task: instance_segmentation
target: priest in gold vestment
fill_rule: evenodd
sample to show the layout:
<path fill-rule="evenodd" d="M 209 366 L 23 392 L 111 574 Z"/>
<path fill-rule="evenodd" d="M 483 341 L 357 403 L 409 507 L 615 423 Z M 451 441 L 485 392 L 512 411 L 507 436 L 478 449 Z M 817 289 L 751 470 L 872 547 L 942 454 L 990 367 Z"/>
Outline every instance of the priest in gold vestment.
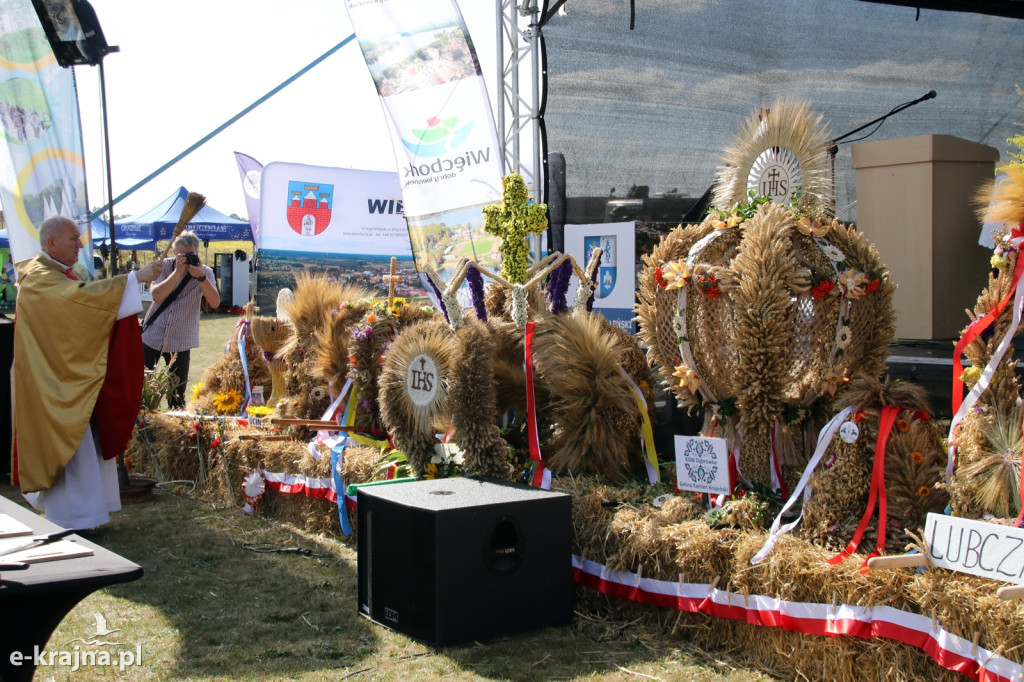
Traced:
<path fill-rule="evenodd" d="M 121 509 L 114 457 L 127 445 L 137 414 L 142 387 L 142 349 L 137 314 L 143 309 L 137 282 L 151 282 L 160 272 L 159 262 L 122 276 L 91 282 L 79 281 L 72 270 L 82 244 L 77 224 L 61 216 L 45 220 L 40 229 L 41 253 L 19 264 L 19 296 L 16 309 L 13 375 L 14 435 L 11 476 L 29 501 L 57 525 L 82 530 L 109 522 L 109 512 Z"/>

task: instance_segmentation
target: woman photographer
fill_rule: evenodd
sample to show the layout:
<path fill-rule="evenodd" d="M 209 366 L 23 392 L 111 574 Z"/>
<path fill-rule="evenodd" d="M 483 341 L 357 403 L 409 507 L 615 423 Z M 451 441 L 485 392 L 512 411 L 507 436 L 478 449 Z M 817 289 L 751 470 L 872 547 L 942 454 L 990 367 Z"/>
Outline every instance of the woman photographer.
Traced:
<path fill-rule="evenodd" d="M 219 308 L 220 298 L 212 270 L 201 262 L 198 252 L 200 241 L 194 232 L 186 229 L 171 243 L 175 257 L 164 259 L 162 272 L 150 287 L 153 301 L 143 324 L 144 363 L 147 369 L 153 370 L 161 356 L 178 379 L 176 387 L 168 399 L 170 409 L 183 409 L 185 405 L 184 394 L 189 371 L 190 350 L 199 346 L 199 319 L 201 304 L 204 298 L 211 309 Z"/>

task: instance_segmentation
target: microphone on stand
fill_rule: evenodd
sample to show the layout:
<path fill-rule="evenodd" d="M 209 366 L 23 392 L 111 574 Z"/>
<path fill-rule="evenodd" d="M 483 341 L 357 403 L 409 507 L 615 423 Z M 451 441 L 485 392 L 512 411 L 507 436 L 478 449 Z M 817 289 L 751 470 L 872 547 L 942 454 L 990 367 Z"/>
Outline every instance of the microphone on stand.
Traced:
<path fill-rule="evenodd" d="M 830 157 L 833 168 L 832 172 L 833 178 L 833 190 L 834 188 L 834 165 L 835 157 L 838 151 L 838 143 L 863 130 L 875 124 L 876 128 L 862 137 L 848 142 L 855 142 L 870 136 L 877 130 L 877 126 L 879 126 L 888 118 L 908 108 L 927 100 L 936 98 L 937 94 L 935 90 L 931 90 L 920 98 L 899 105 L 895 107 L 886 114 L 830 141 L 826 150 Z M 833 206 L 835 202 L 833 198 Z"/>

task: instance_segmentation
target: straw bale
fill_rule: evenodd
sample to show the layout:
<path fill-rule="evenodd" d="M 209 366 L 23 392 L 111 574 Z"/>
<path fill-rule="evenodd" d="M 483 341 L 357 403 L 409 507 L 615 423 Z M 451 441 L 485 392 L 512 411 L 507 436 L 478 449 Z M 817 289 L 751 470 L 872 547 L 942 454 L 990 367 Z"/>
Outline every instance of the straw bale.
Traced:
<path fill-rule="evenodd" d="M 373 480 L 376 467 L 385 452 L 377 448 L 361 445 L 351 445 L 344 450 L 342 476 L 343 480 L 349 485 L 367 482 Z"/>
<path fill-rule="evenodd" d="M 134 467 L 131 473 L 135 475 L 161 475 L 161 480 L 183 480 L 199 482 L 200 468 L 199 452 L 195 445 L 195 433 L 193 419 L 182 417 L 171 417 L 158 412 L 150 412 L 140 416 L 125 453 L 126 457 L 131 457 Z M 202 424 L 200 428 L 206 443 L 212 442 L 213 427 L 209 424 Z"/>
<path fill-rule="evenodd" d="M 865 606 L 883 605 L 936 618 L 937 625 L 968 640 L 980 633 L 979 645 L 1019 662 L 1024 655 L 1024 606 L 995 598 L 996 581 L 942 570 L 920 572 L 909 570 L 859 572 L 865 556 L 857 555 L 835 566 L 826 563 L 834 552 L 791 535 L 782 536 L 768 558 L 756 566 L 749 562 L 767 538 L 763 531 L 744 529 L 713 530 L 702 517 L 679 521 L 677 505 L 691 508 L 692 495 L 675 495 L 659 510 L 645 503 L 652 493 L 635 488 L 614 488 L 588 477 L 558 478 L 554 487 L 573 496 L 574 550 L 584 558 L 606 564 L 609 568 L 663 580 L 710 583 L 719 578 L 718 588 L 738 594 L 759 594 L 796 602 L 847 604 Z M 664 637 L 689 639 L 713 651 L 727 649 L 749 656 L 757 667 L 783 677 L 854 679 L 954 679 L 957 675 L 941 668 L 916 648 L 886 640 L 864 640 L 852 637 L 817 637 L 629 602 L 577 589 L 577 609 L 594 622 L 607 618 L 629 621 L 629 629 L 656 630 Z M 703 514 L 696 508 L 682 516 Z"/>

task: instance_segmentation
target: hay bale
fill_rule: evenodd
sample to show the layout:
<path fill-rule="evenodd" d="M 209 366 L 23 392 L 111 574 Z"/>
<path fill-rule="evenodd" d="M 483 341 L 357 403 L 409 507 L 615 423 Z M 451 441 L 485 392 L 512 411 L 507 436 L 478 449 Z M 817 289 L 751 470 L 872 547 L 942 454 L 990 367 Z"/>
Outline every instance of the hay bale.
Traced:
<path fill-rule="evenodd" d="M 939 569 L 920 573 L 909 570 L 859 572 L 864 556 L 856 555 L 833 567 L 826 562 L 834 553 L 793 535 L 782 536 L 766 560 L 754 566 L 749 562 L 766 540 L 765 532 L 748 528 L 715 530 L 703 518 L 676 520 L 674 515 L 687 516 L 694 498 L 684 494 L 671 499 L 680 501 L 655 510 L 645 501 L 652 493 L 634 488 L 612 488 L 594 479 L 577 477 L 557 480 L 553 487 L 573 496 L 574 551 L 586 559 L 604 564 L 611 569 L 673 582 L 712 583 L 735 594 L 758 594 L 794 602 L 886 606 L 931 617 L 945 630 L 969 640 L 979 636 L 979 645 L 1020 663 L 1024 641 L 1024 606 L 995 598 L 998 582 Z M 628 631 L 652 632 L 669 640 L 685 639 L 711 651 L 727 650 L 733 655 L 745 656 L 750 665 L 782 678 L 836 679 L 951 680 L 959 676 L 933 662 L 923 651 L 896 641 L 850 637 L 819 637 L 612 598 L 581 587 L 577 589 L 577 611 L 589 624 L 606 619 L 628 624 Z"/>

